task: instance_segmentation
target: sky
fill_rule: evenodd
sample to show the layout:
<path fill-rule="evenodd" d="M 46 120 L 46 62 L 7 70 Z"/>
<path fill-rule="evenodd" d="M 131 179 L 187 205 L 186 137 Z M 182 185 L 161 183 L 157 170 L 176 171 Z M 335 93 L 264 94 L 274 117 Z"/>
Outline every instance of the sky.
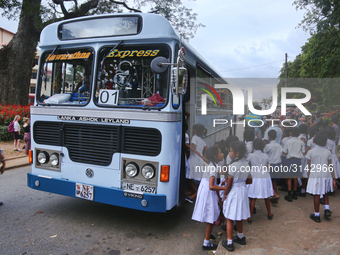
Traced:
<path fill-rule="evenodd" d="M 296 28 L 303 18 L 304 10 L 296 10 L 292 4 L 293 0 L 242 0 L 238 1 L 232 0 L 182 0 L 183 4 L 198 14 L 198 22 L 204 24 L 206 28 L 199 28 L 195 38 L 190 40 L 190 44 L 225 78 L 277 78 L 281 68 L 285 60 L 285 53 L 288 53 L 288 61 L 293 61 L 297 55 L 301 52 L 301 48 L 307 41 L 310 36 L 308 32 L 304 32 L 301 28 Z M 6 18 L 0 17 L 0 26 L 15 33 L 17 29 L 17 22 L 9 21 Z"/>
<path fill-rule="evenodd" d="M 303 18 L 304 10 L 297 11 L 290 0 L 256 0 L 258 1 L 248 0 L 235 1 L 233 0 L 197 0 L 195 1 L 186 1 L 186 6 L 192 8 L 198 15 L 198 21 L 207 27 L 199 29 L 194 39 L 190 39 L 190 44 L 202 54 L 204 58 L 216 67 L 223 77 L 230 78 L 278 78 L 280 70 L 285 60 L 285 53 L 288 53 L 288 61 L 293 61 L 298 54 L 301 53 L 301 48 L 307 41 L 310 36 L 308 32 L 304 32 L 301 28 L 296 28 Z"/>

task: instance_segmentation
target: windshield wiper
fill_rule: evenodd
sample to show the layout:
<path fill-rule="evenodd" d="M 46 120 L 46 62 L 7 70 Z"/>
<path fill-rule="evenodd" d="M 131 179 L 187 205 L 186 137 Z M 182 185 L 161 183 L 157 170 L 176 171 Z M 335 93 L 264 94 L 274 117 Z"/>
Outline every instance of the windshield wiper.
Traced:
<path fill-rule="evenodd" d="M 101 64 L 101 70 L 102 70 L 104 62 L 105 59 L 118 47 L 123 43 L 123 41 L 119 41 L 119 43 L 112 48 L 106 56 L 102 59 Z"/>
<path fill-rule="evenodd" d="M 57 45 L 55 49 L 54 49 L 50 55 L 51 56 L 59 49 L 60 45 Z"/>

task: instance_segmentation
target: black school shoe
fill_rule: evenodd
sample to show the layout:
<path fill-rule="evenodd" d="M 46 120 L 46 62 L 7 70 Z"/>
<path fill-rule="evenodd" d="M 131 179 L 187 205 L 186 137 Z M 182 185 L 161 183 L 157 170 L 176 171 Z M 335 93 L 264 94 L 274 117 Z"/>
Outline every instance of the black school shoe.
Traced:
<path fill-rule="evenodd" d="M 226 249 L 231 252 L 234 251 L 234 247 L 233 243 L 228 245 L 227 242 L 227 240 L 223 240 L 225 241 L 222 241 L 222 246 Z"/>
<path fill-rule="evenodd" d="M 325 209 L 327 210 L 324 210 L 324 216 L 325 218 L 329 218 L 332 214 L 332 211 L 328 210 L 330 209 Z"/>
<path fill-rule="evenodd" d="M 320 217 L 321 216 L 315 216 L 315 214 L 313 213 L 311 214 L 310 215 L 310 219 L 311 219 L 317 223 L 320 223 L 321 222 Z"/>
<path fill-rule="evenodd" d="M 320 204 L 324 205 L 325 204 L 324 199 L 325 198 L 320 198 Z"/>
<path fill-rule="evenodd" d="M 203 244 L 202 249 L 203 250 L 216 250 L 217 249 L 217 245 L 210 243 L 209 245 L 205 246 Z"/>
<path fill-rule="evenodd" d="M 241 245 L 246 245 L 246 238 L 245 237 L 239 238 L 239 236 L 234 236 L 233 238 L 233 242 L 237 243 Z"/>
<path fill-rule="evenodd" d="M 297 194 L 295 193 L 292 194 L 292 199 L 297 200 Z"/>
<path fill-rule="evenodd" d="M 293 200 L 292 195 L 287 195 L 283 198 L 289 202 L 292 202 Z"/>

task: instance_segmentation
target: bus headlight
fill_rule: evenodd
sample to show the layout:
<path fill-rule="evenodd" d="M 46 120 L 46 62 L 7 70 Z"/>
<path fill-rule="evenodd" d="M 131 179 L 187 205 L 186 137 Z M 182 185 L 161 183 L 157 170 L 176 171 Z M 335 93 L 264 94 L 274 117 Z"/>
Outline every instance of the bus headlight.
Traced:
<path fill-rule="evenodd" d="M 137 176 L 139 169 L 137 164 L 133 163 L 128 163 L 125 168 L 125 172 L 127 176 L 132 178 L 133 177 Z"/>
<path fill-rule="evenodd" d="M 155 168 L 154 166 L 150 164 L 147 164 L 143 166 L 141 172 L 143 177 L 147 179 L 152 179 L 155 175 Z"/>
<path fill-rule="evenodd" d="M 57 153 L 53 153 L 52 155 L 51 153 L 50 160 L 51 165 L 55 167 L 59 165 L 59 155 Z"/>
<path fill-rule="evenodd" d="M 46 164 L 49 160 L 49 156 L 47 152 L 43 151 L 42 151 L 37 155 L 37 159 L 40 164 Z"/>

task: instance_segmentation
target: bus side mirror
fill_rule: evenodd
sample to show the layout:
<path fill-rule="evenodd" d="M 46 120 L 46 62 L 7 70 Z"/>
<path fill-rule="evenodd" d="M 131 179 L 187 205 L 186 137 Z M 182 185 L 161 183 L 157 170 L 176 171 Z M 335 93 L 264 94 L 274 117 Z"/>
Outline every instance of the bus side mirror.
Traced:
<path fill-rule="evenodd" d="M 151 62 L 150 67 L 154 72 L 158 74 L 161 73 L 165 72 L 168 68 L 169 64 L 170 66 L 168 59 L 164 58 L 166 57 L 155 57 Z"/>
<path fill-rule="evenodd" d="M 183 67 L 174 67 L 172 70 L 171 78 L 172 92 L 174 94 L 185 94 L 187 90 L 187 86 L 188 80 L 187 75 L 188 77 L 187 69 Z"/>

